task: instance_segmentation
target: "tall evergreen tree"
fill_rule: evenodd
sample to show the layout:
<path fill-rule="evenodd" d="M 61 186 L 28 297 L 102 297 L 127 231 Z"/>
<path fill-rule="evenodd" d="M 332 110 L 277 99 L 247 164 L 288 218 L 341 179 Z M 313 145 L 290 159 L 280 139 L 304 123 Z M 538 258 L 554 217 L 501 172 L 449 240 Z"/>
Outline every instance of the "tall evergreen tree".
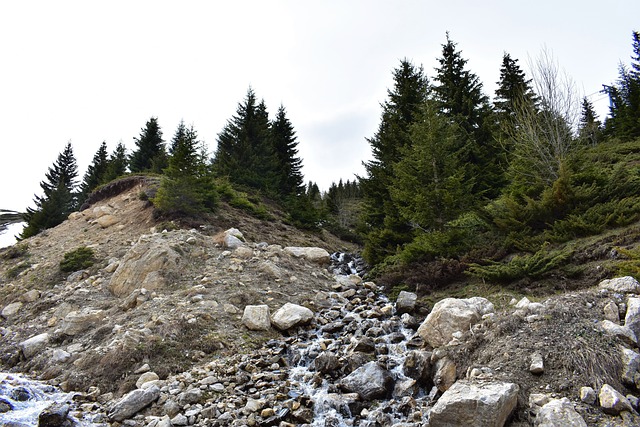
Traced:
<path fill-rule="evenodd" d="M 434 99 L 440 112 L 458 124 L 467 136 L 467 141 L 459 141 L 468 146 L 467 150 L 461 151 L 462 159 L 467 165 L 467 179 L 474 179 L 475 183 L 472 193 L 473 197 L 494 197 L 498 195 L 500 189 L 505 183 L 503 169 L 500 163 L 500 149 L 493 136 L 494 125 L 492 112 L 487 97 L 482 90 L 482 84 L 477 75 L 466 69 L 467 60 L 462 57 L 461 53 L 447 33 L 447 41 L 442 47 L 442 57 L 438 59 L 440 65 L 436 69 L 435 83 L 433 89 Z"/>
<path fill-rule="evenodd" d="M 367 176 L 360 179 L 365 206 L 362 221 L 365 226 L 365 249 L 363 253 L 369 263 L 377 263 L 386 256 L 395 252 L 397 246 L 411 240 L 411 228 L 399 216 L 390 196 L 389 189 L 392 184 L 393 164 L 401 160 L 404 147 L 410 144 L 410 128 L 417 116 L 421 106 L 427 99 L 429 88 L 428 82 L 422 68 L 415 66 L 407 59 L 401 61 L 400 66 L 393 71 L 394 87 L 388 91 L 388 100 L 382 104 L 382 117 L 376 134 L 368 140 L 373 152 L 373 160 L 364 163 Z"/>
<path fill-rule="evenodd" d="M 269 135 L 269 122 L 268 115 L 264 101 L 259 103 L 254 92 L 250 87 L 244 101 L 237 106 L 236 113 L 227 123 L 218 136 L 218 144 L 212 164 L 213 169 L 216 176 L 228 177 L 231 182 L 260 190 L 275 191 L 277 175 L 277 163 Z"/>
<path fill-rule="evenodd" d="M 94 156 L 92 162 L 89 166 L 84 176 L 83 181 L 80 185 L 79 200 L 79 206 L 86 200 L 90 193 L 104 181 L 109 164 L 106 141 L 103 141 Z"/>
<path fill-rule="evenodd" d="M 107 167 L 103 178 L 101 184 L 107 183 L 125 174 L 127 170 L 128 164 L 128 158 L 124 144 L 120 141 L 113 152 L 109 156 Z"/>
<path fill-rule="evenodd" d="M 602 139 L 602 132 L 601 123 L 598 119 L 592 103 L 585 97 L 583 99 L 580 121 L 578 131 L 578 136 L 583 143 L 590 145 L 595 145 Z"/>
<path fill-rule="evenodd" d="M 281 105 L 278 110 L 275 118 L 271 123 L 270 131 L 271 141 L 277 159 L 278 167 L 277 165 L 278 175 L 277 182 L 278 186 L 277 190 L 280 197 L 295 196 L 301 195 L 304 191 L 304 187 L 303 176 L 301 172 L 302 161 L 298 156 L 297 144 L 298 144 L 293 126 L 287 117 L 285 108 Z"/>
<path fill-rule="evenodd" d="M 168 214 L 196 214 L 213 208 L 216 200 L 216 194 L 212 176 L 207 165 L 206 155 L 201 142 L 198 140 L 197 133 L 193 127 L 187 128 L 181 120 L 172 141 L 172 153 L 168 160 L 168 166 L 164 171 L 160 187 L 153 202 L 159 210 Z"/>
<path fill-rule="evenodd" d="M 522 103 L 533 105 L 537 103 L 537 98 L 534 92 L 531 84 L 532 80 L 527 78 L 524 72 L 518 64 L 518 59 L 512 59 L 510 55 L 505 52 L 503 56 L 503 60 L 500 71 L 500 77 L 495 94 L 494 108 L 501 124 L 509 126 L 516 112 L 517 104 Z"/>
<path fill-rule="evenodd" d="M 26 238 L 37 234 L 42 230 L 53 227 L 63 222 L 77 207 L 77 195 L 73 192 L 77 184 L 76 180 L 78 175 L 77 166 L 71 143 L 69 142 L 45 175 L 46 179 L 40 183 L 43 195 L 34 197 L 36 208 L 28 208 L 24 216 L 27 224 L 19 238 Z"/>
<path fill-rule="evenodd" d="M 609 95 L 610 101 L 610 117 L 606 121 L 606 129 L 608 133 L 618 137 L 623 140 L 628 140 L 640 137 L 640 32 L 635 31 L 632 33 L 633 43 L 633 54 L 632 58 L 631 69 L 621 64 L 619 70 L 619 78 L 617 82 L 610 86 L 605 86 L 605 92 Z"/>
<path fill-rule="evenodd" d="M 184 124 L 184 120 L 181 120 L 176 130 L 169 146 L 169 155 L 172 156 L 177 147 L 180 142 L 186 137 L 187 129 L 186 125 Z"/>
<path fill-rule="evenodd" d="M 394 165 L 395 175 L 391 189 L 391 196 L 402 217 L 414 227 L 427 232 L 443 230 L 446 224 L 472 205 L 473 198 L 469 196 L 473 186 L 473 181 L 468 180 L 464 163 L 460 161 L 465 157 L 461 152 L 464 148 L 465 135 L 454 121 L 440 114 L 434 101 L 428 101 L 424 105 L 421 115 L 411 128 L 412 144 L 406 147 L 403 159 Z"/>
<path fill-rule="evenodd" d="M 141 129 L 140 136 L 134 139 L 137 148 L 131 155 L 129 162 L 129 167 L 132 173 L 148 172 L 161 173 L 163 168 L 167 165 L 167 156 L 161 129 L 159 125 L 156 117 L 151 117 L 147 122 L 144 128 Z"/>

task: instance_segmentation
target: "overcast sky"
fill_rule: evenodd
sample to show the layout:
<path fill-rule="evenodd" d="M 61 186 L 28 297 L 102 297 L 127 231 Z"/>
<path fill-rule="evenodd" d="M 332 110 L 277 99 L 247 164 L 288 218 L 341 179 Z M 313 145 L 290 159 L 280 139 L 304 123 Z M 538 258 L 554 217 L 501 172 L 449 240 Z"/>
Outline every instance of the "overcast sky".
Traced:
<path fill-rule="evenodd" d="M 374 134 L 380 118 L 380 105 L 393 83 L 391 73 L 403 57 L 423 65 L 428 76 L 432 78 L 447 30 L 468 62 L 468 68 L 480 77 L 487 95 L 493 96 L 504 51 L 519 59 L 523 68 L 546 46 L 602 114 L 607 112 L 607 100 L 596 92 L 616 79 L 619 62 L 630 63 L 632 30 L 640 30 L 640 2 L 635 1 L 453 1 L 230 1 L 4 1 L 0 2 L 0 208 L 24 210 L 40 192 L 39 182 L 68 141 L 72 142 L 82 176 L 101 142 L 106 140 L 110 152 L 120 140 L 131 150 L 134 146 L 133 139 L 151 116 L 156 116 L 168 141 L 181 119 L 194 126 L 213 152 L 217 136 L 251 86 L 273 115 L 282 103 L 297 133 L 306 180 L 316 181 L 323 190 L 339 179 L 353 179 L 355 173 L 363 174 L 362 161 L 371 158 L 366 138 Z"/>

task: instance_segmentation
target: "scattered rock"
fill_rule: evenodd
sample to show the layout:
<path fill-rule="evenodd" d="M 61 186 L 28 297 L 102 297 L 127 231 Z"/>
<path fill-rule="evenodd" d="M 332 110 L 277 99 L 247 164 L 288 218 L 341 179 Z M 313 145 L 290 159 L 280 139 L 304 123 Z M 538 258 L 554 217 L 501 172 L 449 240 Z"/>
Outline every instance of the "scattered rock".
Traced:
<path fill-rule="evenodd" d="M 304 258 L 311 262 L 316 263 L 322 265 L 326 265 L 330 263 L 330 254 L 324 249 L 316 247 L 285 247 L 283 250 L 290 255 L 297 258 Z"/>
<path fill-rule="evenodd" d="M 442 392 L 444 392 L 450 388 L 456 381 L 456 366 L 454 362 L 447 357 L 443 357 L 436 362 L 434 369 L 435 370 L 433 380 L 434 385 Z"/>
<path fill-rule="evenodd" d="M 381 367 L 375 362 L 369 362 L 354 371 L 346 377 L 340 382 L 340 386 L 347 391 L 356 393 L 365 401 L 383 397 L 389 392 L 393 386 L 393 379 L 387 370 Z"/>
<path fill-rule="evenodd" d="M 303 325 L 308 323 L 313 319 L 314 315 L 310 309 L 296 304 L 287 303 L 276 311 L 271 317 L 271 323 L 277 328 L 281 330 L 287 330 L 293 327 Z"/>
<path fill-rule="evenodd" d="M 401 291 L 398 295 L 396 302 L 396 312 L 400 315 L 406 313 L 412 313 L 415 309 L 416 304 L 417 300 L 417 294 L 413 293 L 414 292 Z"/>
<path fill-rule="evenodd" d="M 74 311 L 67 314 L 64 319 L 61 326 L 61 332 L 67 335 L 72 336 L 76 335 L 86 330 L 95 326 L 101 322 L 104 316 L 103 310 L 95 310 L 90 308 L 86 308 L 78 312 Z"/>
<path fill-rule="evenodd" d="M 147 389 L 137 389 L 130 392 L 121 398 L 110 410 L 108 416 L 111 421 L 116 421 L 120 422 L 131 417 L 158 399 L 160 395 L 160 390 L 157 386 L 153 386 Z"/>
<path fill-rule="evenodd" d="M 5 306 L 0 314 L 6 319 L 9 319 L 19 314 L 23 306 L 23 302 L 15 302 Z"/>
<path fill-rule="evenodd" d="M 537 412 L 534 425 L 538 427 L 587 427 L 587 424 L 574 408 L 574 407 L 567 397 L 560 399 L 553 399 L 548 403 L 543 406 Z"/>
<path fill-rule="evenodd" d="M 46 347 L 49 341 L 49 333 L 42 333 L 26 340 L 21 342 L 19 345 L 25 358 L 29 359 L 36 354 Z"/>
<path fill-rule="evenodd" d="M 599 393 L 598 398 L 603 411 L 608 414 L 617 415 L 624 411 L 633 411 L 633 408 L 625 396 L 608 384 L 603 384 Z"/>
<path fill-rule="evenodd" d="M 539 375 L 543 374 L 544 370 L 544 366 L 543 355 L 538 352 L 536 352 L 532 354 L 531 359 L 529 370 L 532 374 Z"/>
<path fill-rule="evenodd" d="M 586 387 L 581 387 L 580 392 L 580 399 L 581 401 L 590 405 L 594 405 L 596 402 L 597 397 L 595 391 L 592 387 L 584 386 Z"/>
<path fill-rule="evenodd" d="M 417 333 L 430 345 L 434 348 L 447 344 L 451 341 L 455 332 L 465 332 L 470 330 L 471 326 L 479 322 L 485 314 L 490 313 L 494 311 L 493 304 L 484 298 L 478 297 L 465 299 L 447 298 L 440 301 L 435 304 L 431 312 L 418 329 Z"/>
<path fill-rule="evenodd" d="M 145 372 L 140 376 L 136 382 L 136 387 L 138 388 L 142 388 L 143 384 L 153 381 L 155 381 L 159 380 L 159 376 L 154 372 Z"/>
<path fill-rule="evenodd" d="M 635 346 L 637 343 L 637 339 L 635 334 L 629 327 L 625 326 L 618 325 L 608 320 L 603 320 L 600 324 L 601 326 L 606 332 L 619 338 L 626 342 L 627 344 Z"/>
<path fill-rule="evenodd" d="M 519 388 L 516 384 L 492 382 L 484 383 L 475 383 L 468 380 L 461 380 L 452 385 L 438 400 L 430 412 L 430 427 L 469 426 L 503 426 L 509 416 L 516 406 Z"/>
<path fill-rule="evenodd" d="M 70 410 L 70 406 L 68 404 L 60 403 L 55 402 L 51 404 L 40 413 L 38 419 L 38 427 L 63 427 L 68 420 L 68 414 Z"/>
<path fill-rule="evenodd" d="M 271 324 L 269 308 L 267 305 L 249 305 L 245 307 L 242 318 L 242 322 L 244 326 L 251 330 L 262 331 L 266 331 L 271 328 Z"/>
<path fill-rule="evenodd" d="M 627 293 L 640 294 L 640 283 L 634 278 L 630 276 L 620 277 L 611 279 L 607 279 L 600 282 L 599 285 L 600 288 L 619 293 Z"/>

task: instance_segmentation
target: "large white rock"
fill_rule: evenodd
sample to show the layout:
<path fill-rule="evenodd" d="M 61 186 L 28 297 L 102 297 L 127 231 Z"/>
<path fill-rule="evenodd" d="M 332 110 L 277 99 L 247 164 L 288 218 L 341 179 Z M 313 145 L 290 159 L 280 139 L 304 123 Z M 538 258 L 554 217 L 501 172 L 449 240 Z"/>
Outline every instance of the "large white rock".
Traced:
<path fill-rule="evenodd" d="M 380 366 L 374 361 L 372 361 L 358 368 L 346 377 L 340 382 L 341 387 L 348 391 L 356 393 L 364 400 L 368 400 L 383 397 L 390 391 L 393 386 L 393 379 L 390 373 Z"/>
<path fill-rule="evenodd" d="M 447 298 L 442 300 L 435 304 L 431 312 L 419 328 L 417 332 L 421 338 L 435 348 L 439 347 L 448 343 L 452 340 L 453 334 L 459 331 L 464 332 L 469 331 L 472 326 L 480 321 L 483 315 L 494 312 L 493 304 L 484 298 L 478 297 L 465 299 Z"/>
<path fill-rule="evenodd" d="M 49 333 L 42 333 L 19 343 L 19 346 L 22 352 L 26 359 L 30 358 L 34 355 L 38 353 L 46 347 L 49 341 Z"/>
<path fill-rule="evenodd" d="M 621 356 L 622 364 L 622 372 L 621 379 L 624 384 L 628 386 L 635 386 L 635 381 L 634 379 L 640 368 L 640 355 L 634 351 L 626 348 L 621 348 L 622 358 Z"/>
<path fill-rule="evenodd" d="M 516 405 L 519 388 L 516 384 L 495 382 L 489 383 L 477 383 L 467 380 L 460 380 L 448 389 L 440 398 L 430 412 L 430 427 L 470 426 L 487 427 L 502 427 Z"/>
<path fill-rule="evenodd" d="M 62 321 L 61 330 L 64 334 L 71 336 L 77 335 L 99 324 L 104 319 L 104 311 L 86 308 L 80 311 L 74 311 L 67 314 Z"/>
<path fill-rule="evenodd" d="M 606 289 L 614 292 L 623 293 L 629 293 L 640 294 L 640 283 L 634 278 L 630 276 L 625 276 L 611 279 L 607 279 L 600 282 L 599 287 L 602 289 Z"/>
<path fill-rule="evenodd" d="M 14 302 L 10 304 L 9 304 L 3 308 L 2 312 L 0 314 L 6 319 L 8 319 L 14 317 L 18 314 L 19 314 L 23 306 L 23 302 Z"/>
<path fill-rule="evenodd" d="M 121 398 L 109 411 L 108 416 L 110 420 L 119 422 L 129 418 L 156 400 L 157 400 L 160 395 L 160 391 L 157 386 L 153 386 L 146 389 L 136 389 Z"/>
<path fill-rule="evenodd" d="M 108 286 L 110 291 L 118 297 L 127 297 L 134 289 L 145 288 L 150 291 L 162 288 L 166 285 L 165 273 L 179 271 L 180 256 L 171 246 L 170 242 L 160 234 L 148 236 L 142 236 L 136 244 L 131 248 L 120 262 L 111 279 Z"/>
<path fill-rule="evenodd" d="M 617 415 L 624 411 L 634 412 L 630 403 L 624 395 L 616 390 L 608 384 L 604 384 L 601 388 L 598 397 L 602 410 L 606 413 L 613 415 Z"/>
<path fill-rule="evenodd" d="M 249 305 L 245 307 L 243 314 L 242 321 L 245 326 L 246 327 L 251 330 L 264 331 L 269 330 L 271 326 L 269 306 L 265 305 Z"/>
<path fill-rule="evenodd" d="M 535 419 L 535 426 L 540 427 L 587 427 L 587 425 L 583 418 L 578 414 L 569 400 L 566 397 L 561 399 L 553 399 L 542 407 L 538 412 Z"/>
<path fill-rule="evenodd" d="M 311 262 L 323 265 L 330 263 L 330 254 L 324 249 L 317 247 L 285 247 L 283 250 L 288 254 L 297 258 L 304 258 Z"/>
<path fill-rule="evenodd" d="M 276 311 L 271 317 L 271 323 L 277 328 L 281 330 L 286 330 L 296 326 L 304 325 L 312 320 L 314 316 L 313 312 L 308 308 L 295 304 L 287 303 Z"/>
<path fill-rule="evenodd" d="M 637 338 L 635 334 L 629 327 L 616 324 L 608 320 L 603 320 L 600 324 L 605 331 L 610 334 L 618 337 L 627 343 L 635 346 L 637 343 Z"/>
<path fill-rule="evenodd" d="M 640 336 L 640 298 L 629 297 L 627 303 L 627 308 L 625 317 L 625 321 L 624 325 L 632 330 L 636 336 L 636 337 Z"/>

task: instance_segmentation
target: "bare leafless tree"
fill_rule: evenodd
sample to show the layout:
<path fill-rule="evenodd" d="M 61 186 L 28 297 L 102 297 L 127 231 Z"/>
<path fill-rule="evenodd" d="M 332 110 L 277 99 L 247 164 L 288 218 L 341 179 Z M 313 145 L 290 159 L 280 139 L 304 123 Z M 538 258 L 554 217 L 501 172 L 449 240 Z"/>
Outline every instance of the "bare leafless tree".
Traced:
<path fill-rule="evenodd" d="M 539 98 L 536 105 L 525 99 L 515 103 L 515 116 L 508 133 L 513 146 L 510 169 L 515 178 L 530 184 L 550 185 L 559 177 L 563 164 L 577 145 L 575 136 L 580 114 L 580 98 L 574 82 L 559 66 L 553 56 L 547 49 L 543 49 L 539 57 L 535 61 L 529 60 L 534 91 Z"/>

